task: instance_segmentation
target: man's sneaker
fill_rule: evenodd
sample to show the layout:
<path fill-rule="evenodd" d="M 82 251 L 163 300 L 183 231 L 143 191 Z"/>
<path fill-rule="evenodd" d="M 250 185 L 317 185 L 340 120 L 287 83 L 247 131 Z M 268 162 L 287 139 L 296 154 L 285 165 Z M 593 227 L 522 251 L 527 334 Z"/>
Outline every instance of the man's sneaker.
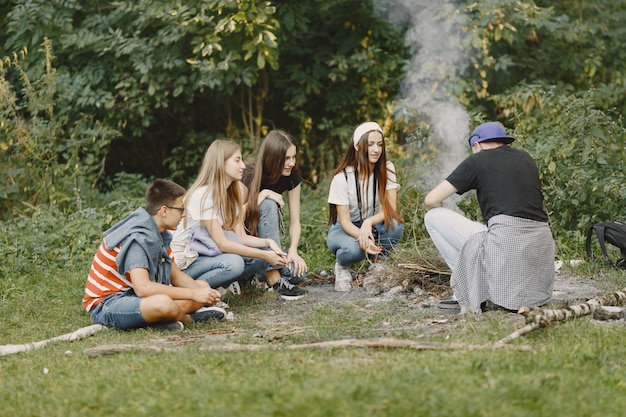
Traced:
<path fill-rule="evenodd" d="M 194 323 L 203 322 L 208 320 L 213 319 L 220 321 L 226 317 L 226 311 L 222 308 L 211 306 L 213 307 L 203 307 L 199 309 L 194 312 L 189 314 L 194 321 Z"/>
<path fill-rule="evenodd" d="M 349 268 L 339 265 L 337 262 L 335 265 L 335 291 L 344 292 L 349 291 L 351 288 L 352 280 L 352 276 Z"/>
<path fill-rule="evenodd" d="M 179 321 L 174 321 L 176 322 L 163 322 L 153 323 L 148 326 L 150 328 L 158 331 L 167 332 L 176 332 L 181 331 L 185 328 L 184 327 L 183 323 Z"/>
<path fill-rule="evenodd" d="M 240 285 L 238 281 L 233 281 L 227 288 L 219 287 L 216 290 L 220 293 L 222 298 L 226 298 L 231 296 L 234 295 L 240 295 L 241 293 L 241 289 Z"/>
<path fill-rule="evenodd" d="M 453 295 L 454 296 L 442 299 L 441 299 L 437 305 L 440 309 L 444 309 L 455 310 L 460 309 L 460 307 L 457 300 L 455 296 Z"/>
<path fill-rule="evenodd" d="M 273 290 L 279 294 L 282 299 L 287 300 L 296 300 L 301 298 L 309 292 L 307 290 L 293 284 L 283 277 L 282 276 L 277 283 L 272 286 Z"/>

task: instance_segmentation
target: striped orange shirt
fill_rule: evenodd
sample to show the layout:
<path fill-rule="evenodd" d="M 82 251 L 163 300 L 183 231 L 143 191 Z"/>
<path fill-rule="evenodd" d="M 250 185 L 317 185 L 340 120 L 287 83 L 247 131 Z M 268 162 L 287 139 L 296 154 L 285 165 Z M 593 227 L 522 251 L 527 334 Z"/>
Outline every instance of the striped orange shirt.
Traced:
<path fill-rule="evenodd" d="M 116 258 L 120 250 L 120 245 L 111 250 L 107 249 L 104 240 L 95 254 L 87 280 L 83 301 L 83 305 L 88 312 L 106 297 L 112 294 L 130 289 L 133 286 L 127 273 L 125 277 L 119 273 Z"/>

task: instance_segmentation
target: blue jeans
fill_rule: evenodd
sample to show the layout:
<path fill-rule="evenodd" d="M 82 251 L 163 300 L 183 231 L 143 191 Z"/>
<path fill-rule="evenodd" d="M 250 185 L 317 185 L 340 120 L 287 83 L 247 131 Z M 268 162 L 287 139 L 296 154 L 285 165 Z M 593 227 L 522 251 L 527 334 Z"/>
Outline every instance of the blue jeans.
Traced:
<path fill-rule="evenodd" d="M 281 243 L 281 235 L 283 222 L 282 213 L 279 208 L 279 206 L 274 200 L 266 199 L 259 204 L 260 215 L 257 230 L 259 237 L 272 239 L 275 242 L 282 248 Z M 288 268 L 282 267 L 280 270 L 281 276 L 285 278 L 292 283 L 295 284 L 302 282 L 306 278 L 306 274 L 296 277 L 292 275 L 293 265 Z"/>
<path fill-rule="evenodd" d="M 213 257 L 200 255 L 192 264 L 183 271 L 194 279 L 205 281 L 213 288 L 221 287 L 225 288 L 233 282 L 237 280 L 243 275 L 245 268 L 245 261 L 240 255 L 229 253 L 223 253 Z"/>
<path fill-rule="evenodd" d="M 213 257 L 200 255 L 190 266 L 183 271 L 194 279 L 206 281 L 213 288 L 226 287 L 235 281 L 244 281 L 256 274 L 264 274 L 266 270 L 273 269 L 264 259 L 244 257 L 231 253 L 223 253 Z"/>
<path fill-rule="evenodd" d="M 92 323 L 123 330 L 139 328 L 148 326 L 149 324 L 143 317 L 140 312 L 140 303 L 141 299 L 135 293 L 133 289 L 109 295 L 98 304 L 91 309 L 89 313 Z"/>
<path fill-rule="evenodd" d="M 350 266 L 366 258 L 366 252 L 361 249 L 357 240 L 345 232 L 338 221 L 330 227 L 327 237 L 327 245 L 329 249 L 336 257 L 340 266 Z M 373 226 L 377 229 L 379 236 L 379 244 L 383 249 L 382 255 L 386 256 L 390 253 L 394 246 L 398 243 L 404 232 L 404 224 L 400 224 L 394 219 L 393 227 L 387 231 L 383 223 Z M 361 223 L 354 223 L 355 226 L 360 227 Z"/>

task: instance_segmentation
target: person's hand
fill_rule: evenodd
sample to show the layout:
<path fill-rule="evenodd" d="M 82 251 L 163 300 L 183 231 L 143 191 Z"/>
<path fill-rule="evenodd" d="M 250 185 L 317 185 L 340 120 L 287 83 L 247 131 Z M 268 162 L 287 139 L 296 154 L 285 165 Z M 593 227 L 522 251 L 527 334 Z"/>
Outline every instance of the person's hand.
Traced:
<path fill-rule="evenodd" d="M 263 259 L 267 261 L 270 265 L 274 266 L 278 265 L 286 267 L 288 266 L 286 254 L 281 251 L 268 250 L 264 250 L 264 257 Z"/>
<path fill-rule="evenodd" d="M 370 244 L 364 249 L 366 253 L 370 254 L 371 255 L 377 255 L 381 253 L 382 253 L 383 249 L 381 246 L 376 246 L 372 238 L 372 240 L 371 239 Z"/>
<path fill-rule="evenodd" d="M 284 254 L 283 250 L 281 248 L 273 239 L 268 238 L 266 239 L 265 239 L 267 243 L 267 247 L 273 251 L 279 254 Z"/>
<path fill-rule="evenodd" d="M 374 238 L 372 232 L 372 226 L 368 219 L 363 221 L 361 226 L 356 240 L 357 240 L 361 249 L 365 251 L 371 246 L 373 241 L 374 246 L 376 246 Z"/>
<path fill-rule="evenodd" d="M 287 255 L 287 261 L 289 265 L 293 265 L 293 275 L 297 277 L 305 275 L 307 272 L 307 267 L 306 263 L 298 254 L 296 250 L 290 250 Z"/>
<path fill-rule="evenodd" d="M 218 291 L 214 289 L 209 286 L 202 286 L 204 287 L 194 289 L 194 294 L 193 301 L 200 303 L 204 305 L 213 305 L 221 300 L 221 295 Z"/>
<path fill-rule="evenodd" d="M 262 194 L 259 194 L 259 199 L 258 203 L 260 204 L 264 199 L 269 199 L 275 201 L 278 205 L 281 210 L 283 209 L 284 205 L 284 201 L 282 195 L 270 190 L 263 190 L 266 191 L 261 199 Z"/>

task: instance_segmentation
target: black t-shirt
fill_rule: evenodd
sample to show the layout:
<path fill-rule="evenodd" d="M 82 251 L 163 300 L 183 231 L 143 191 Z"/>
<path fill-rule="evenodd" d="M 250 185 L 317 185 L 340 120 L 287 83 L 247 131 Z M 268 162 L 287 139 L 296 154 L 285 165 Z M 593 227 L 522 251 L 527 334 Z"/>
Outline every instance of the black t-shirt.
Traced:
<path fill-rule="evenodd" d="M 485 222 L 495 215 L 501 214 L 539 221 L 546 222 L 547 216 L 543 208 L 543 199 L 537 166 L 535 162 L 527 152 L 504 145 L 493 149 L 486 150 L 473 154 L 464 160 L 446 179 L 458 190 L 458 194 L 463 194 L 472 189 L 476 189 L 478 202 Z"/>
<path fill-rule="evenodd" d="M 298 170 L 294 168 L 289 176 L 280 176 L 278 180 L 273 184 L 269 184 L 262 182 L 260 190 L 268 189 L 282 195 L 283 192 L 292 190 L 298 186 L 302 181 L 302 177 Z M 249 188 L 254 175 L 254 164 L 249 164 L 244 171 L 242 182 Z"/>

